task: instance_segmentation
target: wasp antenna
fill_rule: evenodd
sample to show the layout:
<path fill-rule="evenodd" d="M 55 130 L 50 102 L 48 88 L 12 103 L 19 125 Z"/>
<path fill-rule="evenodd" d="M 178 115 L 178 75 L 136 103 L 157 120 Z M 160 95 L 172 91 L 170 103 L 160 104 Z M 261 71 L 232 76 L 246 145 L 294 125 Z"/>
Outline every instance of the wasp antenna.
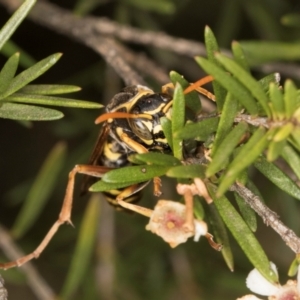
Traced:
<path fill-rule="evenodd" d="M 194 83 L 192 83 L 189 87 L 184 90 L 184 94 L 186 94 L 198 89 L 200 87 L 207 83 L 208 83 L 214 80 L 214 78 L 210 75 L 200 79 Z M 201 91 L 200 93 L 202 93 Z"/>
<path fill-rule="evenodd" d="M 108 112 L 110 113 L 106 113 L 100 116 L 95 120 L 95 124 L 99 124 L 109 119 L 125 118 L 129 118 L 133 119 L 140 118 L 152 119 L 152 116 L 147 114 L 132 114 L 125 112 Z"/>

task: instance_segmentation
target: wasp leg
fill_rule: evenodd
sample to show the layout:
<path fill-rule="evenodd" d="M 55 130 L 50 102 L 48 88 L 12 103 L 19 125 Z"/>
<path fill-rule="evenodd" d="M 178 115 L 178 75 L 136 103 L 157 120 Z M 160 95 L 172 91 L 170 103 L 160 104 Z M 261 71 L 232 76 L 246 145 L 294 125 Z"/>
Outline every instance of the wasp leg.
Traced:
<path fill-rule="evenodd" d="M 71 213 L 73 200 L 73 196 L 75 177 L 77 173 L 84 174 L 96 177 L 101 177 L 107 172 L 112 169 L 110 168 L 101 166 L 83 165 L 76 165 L 69 174 L 69 177 L 65 195 L 61 210 L 58 218 L 56 222 L 52 226 L 42 241 L 36 249 L 31 253 L 27 255 L 22 257 L 15 261 L 6 263 L 0 263 L 0 268 L 5 270 L 13 267 L 20 266 L 34 258 L 38 258 L 47 246 L 59 228 L 62 224 L 67 223 L 73 225 L 71 221 Z"/>
<path fill-rule="evenodd" d="M 162 194 L 161 189 L 161 179 L 159 177 L 155 177 L 153 178 L 154 190 L 154 195 L 158 197 Z"/>
<path fill-rule="evenodd" d="M 143 154 L 141 153 L 146 153 L 149 151 L 144 146 L 130 138 L 126 133 L 125 134 L 121 128 L 117 129 L 117 131 L 118 134 L 120 139 L 131 149 L 135 152 L 138 153 Z"/>
<path fill-rule="evenodd" d="M 135 212 L 143 215 L 150 218 L 152 214 L 153 210 L 137 205 L 133 204 L 127 202 L 117 198 L 117 201 L 120 206 L 122 206 L 122 207 Z"/>

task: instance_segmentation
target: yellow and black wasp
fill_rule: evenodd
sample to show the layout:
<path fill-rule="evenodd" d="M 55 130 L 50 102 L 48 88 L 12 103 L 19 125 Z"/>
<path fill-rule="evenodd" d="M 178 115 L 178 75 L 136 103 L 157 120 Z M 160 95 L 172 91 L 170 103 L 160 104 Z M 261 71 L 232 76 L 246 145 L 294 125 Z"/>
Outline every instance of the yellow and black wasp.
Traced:
<path fill-rule="evenodd" d="M 147 87 L 139 85 L 126 87 L 119 93 L 114 96 L 106 108 L 107 113 L 100 116 L 96 121 L 96 123 L 106 122 L 103 125 L 88 165 L 97 166 L 101 166 L 114 169 L 123 167 L 129 165 L 128 155 L 135 153 L 145 153 L 149 151 L 160 151 L 164 152 L 171 151 L 161 127 L 160 118 L 164 116 L 168 116 L 171 106 L 169 105 L 172 100 L 171 95 L 164 93 L 156 93 Z M 121 189 L 104 192 L 107 200 L 117 208 L 122 208 L 117 204 L 116 197 L 124 199 L 128 202 L 135 202 L 139 200 L 140 196 L 139 191 L 143 189 L 149 182 L 145 182 Z M 87 177 L 83 186 L 83 191 L 86 191 L 89 186 L 90 181 Z M 159 181 L 158 178 L 155 182 L 156 195 L 159 195 Z"/>
<path fill-rule="evenodd" d="M 88 189 L 90 182 L 89 178 L 92 177 L 100 178 L 110 170 L 124 167 L 130 164 L 128 160 L 128 155 L 135 153 L 145 153 L 149 151 L 156 151 L 169 152 L 170 148 L 164 135 L 160 122 L 160 118 L 164 116 L 171 118 L 172 96 L 169 85 L 164 86 L 161 93 L 156 93 L 147 87 L 139 85 L 125 87 L 120 93 L 115 95 L 106 107 L 106 113 L 97 118 L 95 122 L 97 124 L 104 122 L 88 165 L 76 165 L 69 174 L 69 178 L 64 199 L 58 220 L 54 223 L 45 237 L 37 248 L 31 253 L 13 262 L 0 264 L 0 268 L 6 269 L 21 265 L 40 255 L 61 225 L 65 223 L 72 224 L 71 219 L 71 214 L 75 177 L 78 172 L 87 176 L 83 187 L 83 191 Z M 139 198 L 139 192 L 146 186 L 148 182 L 137 184 L 122 189 L 109 191 L 105 193 L 107 200 L 117 208 L 121 208 L 118 204 L 117 199 L 129 202 L 136 202 Z M 195 90 L 214 100 L 214 96 L 200 86 L 213 80 L 212 76 L 208 76 L 192 84 L 184 90 L 185 94 Z M 160 191 L 160 178 L 154 178 L 154 193 L 159 197 Z"/>

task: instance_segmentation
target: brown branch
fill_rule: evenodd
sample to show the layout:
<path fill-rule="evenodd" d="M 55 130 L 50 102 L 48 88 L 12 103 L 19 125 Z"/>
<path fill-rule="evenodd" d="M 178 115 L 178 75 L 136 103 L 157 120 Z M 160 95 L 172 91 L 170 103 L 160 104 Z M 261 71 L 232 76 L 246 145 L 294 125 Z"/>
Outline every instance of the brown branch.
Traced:
<path fill-rule="evenodd" d="M 7 290 L 5 289 L 4 282 L 4 281 L 2 277 L 1 276 L 0 274 L 0 300 L 7 300 L 7 295 L 8 297 Z"/>
<path fill-rule="evenodd" d="M 290 249 L 296 253 L 300 253 L 300 238 L 290 229 L 280 221 L 278 215 L 267 207 L 261 200 L 258 196 L 254 194 L 248 189 L 244 186 L 238 183 L 237 183 L 232 186 L 231 190 L 236 191 L 245 201 L 262 219 L 267 226 L 270 226 L 277 232 L 290 248 Z"/>
<path fill-rule="evenodd" d="M 52 289 L 38 272 L 31 262 L 27 262 L 29 263 L 19 268 L 25 274 L 28 281 L 28 284 L 38 299 L 45 300 L 53 300 L 56 296 Z M 0 247 L 8 258 L 11 260 L 15 260 L 21 257 L 25 255 L 17 246 L 13 241 L 10 236 L 8 232 L 0 224 Z"/>
<path fill-rule="evenodd" d="M 108 37 L 114 38 L 114 37 L 126 42 L 136 43 L 142 45 L 160 48 L 182 55 L 193 57 L 199 55 L 206 55 L 206 50 L 204 44 L 196 41 L 180 38 L 173 37 L 163 32 L 144 31 L 133 27 L 119 24 L 106 18 L 86 17 L 82 18 L 76 17 L 69 12 L 47 2 L 39 0 L 29 17 L 33 20 L 53 30 L 72 37 L 88 45 L 94 49 L 94 42 L 84 42 L 86 38 L 86 34 L 99 38 L 98 43 L 105 43 Z M 266 73 L 279 72 L 283 75 L 300 79 L 300 66 L 296 64 L 280 63 L 275 62 L 255 67 L 256 70 Z M 121 67 L 108 57 L 107 49 L 98 45 L 95 50 L 103 56 L 114 68 Z M 12 11 L 19 6 L 21 2 L 17 0 L 0 0 L 0 3 Z M 231 55 L 227 49 L 221 49 L 221 52 Z M 139 81 L 139 76 L 132 81 L 134 82 Z M 144 71 L 150 72 L 147 66 Z M 126 50 L 133 55 L 132 51 L 128 49 Z M 133 84 L 126 82 L 126 77 L 123 78 L 127 84 Z M 123 53 L 118 53 L 122 57 Z"/>

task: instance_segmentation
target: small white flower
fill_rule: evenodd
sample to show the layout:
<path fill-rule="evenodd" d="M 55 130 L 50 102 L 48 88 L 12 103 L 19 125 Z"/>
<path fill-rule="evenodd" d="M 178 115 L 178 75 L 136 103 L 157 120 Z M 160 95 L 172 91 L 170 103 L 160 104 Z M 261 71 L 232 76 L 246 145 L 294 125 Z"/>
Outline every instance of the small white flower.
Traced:
<path fill-rule="evenodd" d="M 300 293 L 299 282 L 300 274 L 299 276 L 300 266 L 298 266 L 298 272 L 297 281 L 293 280 L 289 280 L 285 285 L 271 283 L 267 280 L 259 273 L 257 269 L 252 270 L 249 274 L 246 280 L 246 284 L 249 289 L 253 292 L 263 296 L 269 296 L 268 299 L 271 300 L 300 300 Z M 251 300 L 260 299 L 253 295 L 247 295 L 243 297 L 236 300 Z M 272 269 L 277 275 L 278 273 L 275 264 L 270 263 Z"/>
<path fill-rule="evenodd" d="M 257 269 L 253 269 L 249 274 L 246 280 L 246 284 L 249 289 L 253 292 L 263 296 L 267 296 L 274 295 L 278 292 L 280 286 L 278 283 L 277 285 L 269 282 Z M 274 263 L 271 262 L 271 269 L 277 274 L 278 274 L 277 269 Z"/>

